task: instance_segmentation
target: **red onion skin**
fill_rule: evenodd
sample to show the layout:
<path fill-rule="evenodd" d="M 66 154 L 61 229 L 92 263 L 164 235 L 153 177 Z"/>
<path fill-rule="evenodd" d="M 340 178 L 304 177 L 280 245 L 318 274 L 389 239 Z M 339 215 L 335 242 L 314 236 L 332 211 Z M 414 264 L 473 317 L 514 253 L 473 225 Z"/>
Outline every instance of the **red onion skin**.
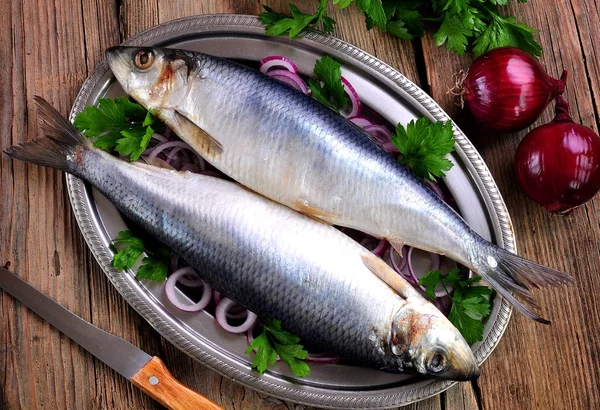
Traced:
<path fill-rule="evenodd" d="M 565 214 L 591 199 L 600 189 L 600 139 L 592 129 L 573 122 L 568 113 L 568 105 L 562 97 L 557 97 L 556 117 L 551 123 L 540 126 L 527 134 L 518 147 L 515 159 L 515 172 L 520 185 L 529 198 L 545 207 L 549 212 Z"/>
<path fill-rule="evenodd" d="M 503 47 L 488 51 L 473 62 L 463 83 L 463 98 L 468 108 L 474 117 L 487 128 L 491 130 L 506 132 L 517 131 L 527 127 L 535 122 L 550 102 L 557 96 L 564 92 L 567 72 L 563 72 L 563 76 L 558 80 L 548 76 L 541 64 L 531 55 L 519 49 L 512 47 Z"/>

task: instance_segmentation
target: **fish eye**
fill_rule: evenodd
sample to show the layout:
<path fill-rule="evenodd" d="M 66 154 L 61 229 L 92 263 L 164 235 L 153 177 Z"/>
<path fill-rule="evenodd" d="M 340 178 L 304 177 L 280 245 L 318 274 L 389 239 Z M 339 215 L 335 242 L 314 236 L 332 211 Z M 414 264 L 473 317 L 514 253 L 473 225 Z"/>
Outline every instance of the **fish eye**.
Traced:
<path fill-rule="evenodd" d="M 430 358 L 427 365 L 428 371 L 431 373 L 438 373 L 442 371 L 446 368 L 447 362 L 446 358 L 442 353 L 436 352 Z"/>
<path fill-rule="evenodd" d="M 154 54 L 152 51 L 148 50 L 141 50 L 136 53 L 135 58 L 135 64 L 137 68 L 142 69 L 146 69 L 150 67 L 153 63 L 154 61 Z"/>

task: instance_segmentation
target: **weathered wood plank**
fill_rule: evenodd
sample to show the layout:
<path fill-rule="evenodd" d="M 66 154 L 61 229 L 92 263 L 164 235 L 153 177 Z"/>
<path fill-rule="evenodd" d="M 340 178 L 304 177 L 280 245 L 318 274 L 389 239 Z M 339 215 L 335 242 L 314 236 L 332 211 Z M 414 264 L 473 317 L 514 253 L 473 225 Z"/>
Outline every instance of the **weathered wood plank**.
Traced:
<path fill-rule="evenodd" d="M 575 274 L 579 284 L 568 289 L 536 292 L 544 309 L 552 313 L 553 327 L 544 329 L 517 316 L 497 351 L 483 367 L 483 375 L 478 383 L 484 408 L 599 408 L 598 350 L 600 346 L 598 302 L 588 292 L 600 285 L 594 272 L 600 262 L 598 234 L 599 204 L 597 200 L 566 218 L 549 217 L 542 209 L 526 199 L 513 182 L 511 161 L 522 133 L 494 138 L 471 124 L 471 120 L 453 105 L 453 98 L 445 93 L 451 85 L 450 74 L 468 65 L 470 58 L 460 58 L 434 46 L 430 36 L 422 42 L 428 85 L 434 98 L 448 110 L 476 143 L 493 172 L 513 216 L 521 250 L 524 255 Z M 13 162 L 0 155 L 0 264 L 10 261 L 12 269 L 75 312 L 103 328 L 131 341 L 151 354 L 160 355 L 177 378 L 230 409 L 304 409 L 259 394 L 223 378 L 195 362 L 164 341 L 123 301 L 106 279 L 87 250 L 69 208 L 63 176 L 57 172 Z M 37 130 L 31 96 L 40 93 L 67 114 L 79 86 L 102 57 L 105 48 L 161 22 L 200 13 L 259 13 L 259 2 L 240 2 L 233 0 L 150 2 L 136 0 L 113 3 L 92 1 L 32 2 L 14 0 L 0 11 L 0 42 L 12 46 L 0 49 L 3 64 L 0 79 L 0 148 L 36 135 Z M 42 405 L 56 408 L 129 409 L 157 409 L 161 407 L 1 292 L 0 309 L 5 319 L 0 327 L 0 409 L 35 409 Z M 554 0 L 543 6 L 534 3 L 516 8 L 518 15 L 543 31 L 544 61 L 552 75 L 559 76 L 563 63 L 573 74 L 566 94 L 574 107 L 574 118 L 589 126 L 596 126 L 599 108 L 597 99 L 599 72 L 597 44 L 600 39 L 598 1 L 571 0 L 569 8 Z M 363 17 L 352 8 L 341 13 L 331 7 L 332 14 L 339 22 L 336 35 L 379 57 L 419 83 L 414 46 L 374 32 L 365 33 Z M 418 409 L 477 409 L 479 400 L 469 384 L 461 384 L 440 396 L 407 408 Z M 280 0 L 266 2 L 277 10 L 285 11 L 288 1 Z M 311 10 L 315 2 L 297 1 L 301 9 Z M 550 121 L 549 110 L 538 123 Z M 562 385 L 560 395 L 547 394 Z"/>
<path fill-rule="evenodd" d="M 430 35 L 422 41 L 431 94 L 467 133 L 483 156 L 498 184 L 513 218 L 520 252 L 522 255 L 573 274 L 577 281 L 576 285 L 560 289 L 536 291 L 536 295 L 543 309 L 553 321 L 552 326 L 542 327 L 516 313 L 502 342 L 482 369 L 482 376 L 478 382 L 484 409 L 509 408 L 515 409 L 548 408 L 597 408 L 599 395 L 598 358 L 593 352 L 598 350 L 598 302 L 589 292 L 600 285 L 597 272 L 600 256 L 598 250 L 598 199 L 576 211 L 569 218 L 553 216 L 526 198 L 514 181 L 513 160 L 517 145 L 526 132 L 503 135 L 493 135 L 474 124 L 469 116 L 455 105 L 454 97 L 446 93 L 454 85 L 450 74 L 469 67 L 472 58 L 454 56 L 436 47 Z M 541 30 L 539 40 L 544 50 L 542 61 L 551 76 L 558 77 L 564 67 L 571 72 L 566 97 L 571 103 L 574 120 L 595 128 L 597 118 L 593 103 L 593 94 L 596 90 L 597 78 L 587 77 L 588 73 L 598 73 L 598 56 L 591 43 L 600 35 L 597 27 L 590 23 L 599 12 L 587 1 L 574 1 L 572 10 L 561 1 L 545 1 L 544 5 L 533 3 L 513 7 L 512 13 Z M 549 122 L 553 117 L 550 107 L 535 125 Z"/>
<path fill-rule="evenodd" d="M 37 131 L 34 117 L 27 114 L 33 109 L 29 102 L 35 92 L 52 101 L 62 112 L 66 112 L 77 88 L 86 75 L 82 49 L 71 46 L 82 41 L 80 6 L 76 1 L 55 6 L 51 1 L 33 4 L 14 1 L 6 4 L 1 13 L 3 44 L 12 46 L 2 48 L 3 72 L 0 80 L 2 92 L 1 142 L 2 148 L 34 136 Z M 87 282 L 79 273 L 82 268 L 81 260 L 67 257 L 72 254 L 72 236 L 62 215 L 69 215 L 62 173 L 16 163 L 3 156 L 0 159 L 0 182 L 2 197 L 0 208 L 0 245 L 2 264 L 9 261 L 13 270 L 42 290 L 84 317 L 89 318 L 89 299 L 76 297 L 82 289 L 86 294 Z M 0 359 L 0 366 L 3 370 L 1 403 L 8 408 L 39 408 L 44 405 L 56 408 L 76 408 L 88 405 L 90 397 L 95 393 L 93 387 L 93 365 L 80 348 L 7 296 L 2 295 L 3 323 L 0 331 L 5 349 Z"/>

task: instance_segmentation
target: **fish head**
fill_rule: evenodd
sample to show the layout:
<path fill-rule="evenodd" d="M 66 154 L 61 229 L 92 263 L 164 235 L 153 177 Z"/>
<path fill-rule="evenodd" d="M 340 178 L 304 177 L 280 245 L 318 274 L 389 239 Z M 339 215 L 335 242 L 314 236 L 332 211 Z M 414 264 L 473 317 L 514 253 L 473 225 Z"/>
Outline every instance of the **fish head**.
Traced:
<path fill-rule="evenodd" d="M 113 73 L 125 92 L 150 111 L 154 109 L 158 110 L 171 107 L 177 107 L 186 94 L 189 78 L 194 66 L 194 61 L 191 55 L 185 51 L 165 48 L 143 47 L 125 47 L 119 46 L 110 48 L 106 52 L 108 63 Z"/>
<path fill-rule="evenodd" d="M 423 304 L 416 309 L 409 306 L 399 312 L 393 320 L 389 344 L 392 355 L 395 357 L 398 368 L 392 370 L 416 373 L 420 375 L 442 379 L 463 381 L 477 378 L 480 374 L 477 362 L 470 347 L 457 329 L 432 304 Z"/>

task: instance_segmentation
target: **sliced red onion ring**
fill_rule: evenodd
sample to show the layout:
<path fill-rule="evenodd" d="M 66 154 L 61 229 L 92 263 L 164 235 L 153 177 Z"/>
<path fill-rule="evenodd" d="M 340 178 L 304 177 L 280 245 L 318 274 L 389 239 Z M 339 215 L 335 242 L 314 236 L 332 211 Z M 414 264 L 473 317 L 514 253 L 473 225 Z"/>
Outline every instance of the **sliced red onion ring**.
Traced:
<path fill-rule="evenodd" d="M 166 137 L 160 134 L 156 133 L 155 133 L 150 137 L 153 139 L 155 139 L 159 141 L 160 142 L 166 142 L 170 140 Z"/>
<path fill-rule="evenodd" d="M 361 103 L 358 94 L 354 88 L 347 79 L 342 76 L 341 80 L 343 84 L 345 93 L 348 95 L 351 103 L 351 109 L 349 113 L 343 113 L 344 116 L 348 118 L 359 116 L 361 109 Z"/>
<path fill-rule="evenodd" d="M 378 256 L 382 256 L 387 249 L 388 243 L 385 239 L 378 240 L 373 238 L 366 237 L 359 243 L 363 246 L 369 250 L 374 254 Z M 375 247 L 371 246 L 376 243 Z"/>
<path fill-rule="evenodd" d="M 407 267 L 408 273 L 410 276 L 410 282 L 420 287 L 422 289 L 421 290 L 425 291 L 425 287 L 418 285 L 419 280 L 416 276 L 412 265 L 412 256 L 413 250 L 416 248 L 410 247 L 409 248 L 407 256 Z"/>
<path fill-rule="evenodd" d="M 387 142 L 382 145 L 383 148 L 388 154 L 399 153 L 399 151 L 397 147 L 391 142 Z"/>
<path fill-rule="evenodd" d="M 221 297 L 219 292 L 215 290 L 213 290 L 213 299 L 216 305 L 220 303 Z"/>
<path fill-rule="evenodd" d="M 217 305 L 215 311 L 215 318 L 218 324 L 225 330 L 232 333 L 243 333 L 249 330 L 256 323 L 257 315 L 252 312 L 248 311 L 246 319 L 241 325 L 237 326 L 232 326 L 227 323 L 227 318 L 226 314 L 230 308 L 237 304 L 230 299 L 223 297 Z"/>
<path fill-rule="evenodd" d="M 307 357 L 304 360 L 307 362 L 311 363 L 330 364 L 334 364 L 339 362 L 340 358 L 336 356 L 332 353 L 327 353 L 313 354 L 309 353 Z"/>
<path fill-rule="evenodd" d="M 185 312 L 197 312 L 203 310 L 209 303 L 211 299 L 212 290 L 209 285 L 202 281 L 203 291 L 200 301 L 192 305 L 186 304 L 179 301 L 176 294 L 175 285 L 184 275 L 188 274 L 185 267 L 177 272 L 170 275 L 165 284 L 165 292 L 168 299 L 175 307 Z"/>
<path fill-rule="evenodd" d="M 277 70 L 272 70 L 267 73 L 266 74 L 283 82 L 291 86 L 296 89 L 301 91 L 305 94 L 308 94 L 308 88 L 306 84 L 303 79 L 296 74 L 287 70 L 275 69 Z"/>
<path fill-rule="evenodd" d="M 295 74 L 298 74 L 299 70 L 295 63 L 291 60 L 285 57 L 281 56 L 269 56 L 262 59 L 259 64 L 259 71 L 262 73 L 266 73 L 270 70 L 275 67 L 282 67 L 286 69 L 286 70 Z"/>
<path fill-rule="evenodd" d="M 406 264 L 409 275 L 410 276 L 406 278 L 412 283 L 417 285 L 420 279 L 416 275 L 414 269 L 412 265 L 412 255 L 414 248 L 410 247 L 408 251 Z M 437 254 L 428 252 L 430 257 L 431 264 L 427 272 L 434 270 L 439 270 L 441 265 L 441 256 Z M 436 299 L 448 295 L 444 289 L 440 289 L 435 291 Z M 451 286 L 447 286 L 448 292 L 451 292 L 452 288 Z M 425 287 L 418 285 L 424 291 L 426 290 Z"/>
<path fill-rule="evenodd" d="M 364 117 L 360 116 L 357 116 L 353 117 L 349 117 L 348 119 L 355 124 L 360 127 L 363 128 L 370 125 L 373 125 L 373 123 L 368 119 Z"/>
<path fill-rule="evenodd" d="M 162 143 L 157 145 L 148 156 L 148 158 L 154 158 L 158 155 L 165 150 L 169 148 L 179 147 L 187 150 L 193 154 L 198 157 L 199 161 L 205 162 L 188 144 L 182 141 L 167 141 L 169 142 Z"/>
<path fill-rule="evenodd" d="M 392 247 L 390 250 L 390 259 L 392 266 L 397 272 L 402 274 L 403 269 L 406 267 L 407 261 L 408 247 L 403 245 L 402 250 L 402 256 Z"/>
<path fill-rule="evenodd" d="M 385 143 L 390 142 L 391 133 L 387 127 L 380 125 L 375 125 L 374 124 L 363 127 L 364 130 L 379 140 L 380 142 Z"/>
<path fill-rule="evenodd" d="M 184 267 L 177 270 L 172 273 L 172 275 L 182 273 L 182 276 L 178 278 L 177 282 L 178 282 L 187 287 L 194 288 L 203 286 L 204 282 L 197 274 L 193 268 L 189 267 Z"/>

